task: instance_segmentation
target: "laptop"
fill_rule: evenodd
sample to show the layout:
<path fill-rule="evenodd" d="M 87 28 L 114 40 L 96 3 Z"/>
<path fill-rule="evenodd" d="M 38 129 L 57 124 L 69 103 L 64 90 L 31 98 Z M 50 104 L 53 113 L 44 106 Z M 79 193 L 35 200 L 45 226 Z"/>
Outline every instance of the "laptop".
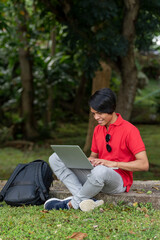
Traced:
<path fill-rule="evenodd" d="M 93 169 L 93 167 L 92 165 L 82 150 L 78 145 L 51 145 L 51 146 L 55 153 L 56 152 L 59 157 L 64 163 L 66 166 L 66 167 L 70 168 L 87 169 Z"/>

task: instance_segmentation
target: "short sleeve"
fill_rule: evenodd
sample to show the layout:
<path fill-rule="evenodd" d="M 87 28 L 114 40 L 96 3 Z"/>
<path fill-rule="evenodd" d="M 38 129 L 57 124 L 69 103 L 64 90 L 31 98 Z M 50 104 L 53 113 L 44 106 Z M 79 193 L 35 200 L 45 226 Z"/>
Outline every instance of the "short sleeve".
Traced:
<path fill-rule="evenodd" d="M 130 131 L 127 138 L 127 145 L 129 149 L 134 155 L 142 151 L 145 151 L 146 150 L 145 147 L 144 143 L 141 137 L 139 130 L 134 126 L 133 127 Z"/>

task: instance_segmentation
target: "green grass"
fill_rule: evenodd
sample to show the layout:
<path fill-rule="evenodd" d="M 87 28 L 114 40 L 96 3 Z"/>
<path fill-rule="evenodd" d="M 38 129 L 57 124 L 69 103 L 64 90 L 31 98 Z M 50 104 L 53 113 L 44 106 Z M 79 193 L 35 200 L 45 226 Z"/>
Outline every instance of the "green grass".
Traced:
<path fill-rule="evenodd" d="M 155 164 L 160 165 L 159 156 L 160 158 L 160 125 L 141 125 L 137 126 L 141 133 L 144 143 L 145 143 L 148 157 L 151 163 Z"/>
<path fill-rule="evenodd" d="M 160 136 L 160 126 L 158 125 L 137 125 L 137 126 L 140 131 L 141 135 L 146 147 L 147 154 L 150 164 L 150 170 L 147 172 L 135 172 L 134 174 L 134 178 L 137 179 L 149 180 L 150 179 L 159 180 L 160 178 L 160 160 L 159 162 L 160 156 L 160 140 L 159 142 Z"/>
<path fill-rule="evenodd" d="M 58 211 L 54 210 L 47 212 L 43 212 L 43 206 L 15 207 L 5 206 L 0 209 L 1 213 L 0 220 L 1 221 L 0 228 L 0 239 L 6 240 L 37 239 L 45 239 L 65 240 L 75 232 L 87 233 L 86 239 L 91 240 L 95 239 L 98 240 L 109 239 L 126 240 L 135 239 L 139 240 L 150 239 L 160 239 L 160 233 L 159 229 L 160 221 L 160 210 L 154 211 L 150 205 L 132 207 L 120 205 L 116 206 L 106 204 L 90 212 L 86 213 L 79 210 L 62 210 Z"/>
<path fill-rule="evenodd" d="M 1 148 L 0 151 L 0 178 L 1 180 L 5 179 L 9 179 L 8 178 L 15 168 L 19 163 L 26 163 L 37 159 L 41 159 L 47 161 L 48 161 L 48 155 L 49 157 L 52 153 L 52 151 L 49 147 L 47 148 L 35 148 L 34 150 L 28 151 L 23 151 L 18 149 L 12 148 L 6 147 L 8 148 Z"/>

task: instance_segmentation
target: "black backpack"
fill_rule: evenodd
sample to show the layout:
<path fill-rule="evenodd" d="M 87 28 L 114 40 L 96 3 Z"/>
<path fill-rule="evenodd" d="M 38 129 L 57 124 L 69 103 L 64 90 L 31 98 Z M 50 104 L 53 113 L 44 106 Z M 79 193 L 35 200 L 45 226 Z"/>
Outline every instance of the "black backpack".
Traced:
<path fill-rule="evenodd" d="M 0 193 L 0 201 L 4 201 L 8 204 L 12 206 L 33 205 L 40 205 L 44 203 L 49 197 L 49 187 L 50 187 L 53 180 L 52 171 L 48 163 L 42 160 L 35 160 L 35 161 L 25 164 L 19 164 L 15 169 L 7 182 Z"/>

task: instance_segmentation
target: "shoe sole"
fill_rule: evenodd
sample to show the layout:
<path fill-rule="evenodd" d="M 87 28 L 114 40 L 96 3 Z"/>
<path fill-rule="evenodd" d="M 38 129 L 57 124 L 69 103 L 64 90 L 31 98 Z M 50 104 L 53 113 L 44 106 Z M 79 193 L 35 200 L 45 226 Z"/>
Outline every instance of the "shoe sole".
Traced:
<path fill-rule="evenodd" d="M 70 199 L 71 201 L 72 197 L 68 197 L 64 199 L 52 198 L 47 200 L 44 204 L 44 210 L 46 205 L 48 202 L 55 200 L 60 201 L 70 200 L 68 199 Z"/>
<path fill-rule="evenodd" d="M 103 200 L 93 201 L 92 199 L 88 199 L 83 201 L 79 204 L 80 209 L 84 212 L 87 212 L 93 210 L 95 208 L 100 206 L 104 204 L 104 201 Z"/>

